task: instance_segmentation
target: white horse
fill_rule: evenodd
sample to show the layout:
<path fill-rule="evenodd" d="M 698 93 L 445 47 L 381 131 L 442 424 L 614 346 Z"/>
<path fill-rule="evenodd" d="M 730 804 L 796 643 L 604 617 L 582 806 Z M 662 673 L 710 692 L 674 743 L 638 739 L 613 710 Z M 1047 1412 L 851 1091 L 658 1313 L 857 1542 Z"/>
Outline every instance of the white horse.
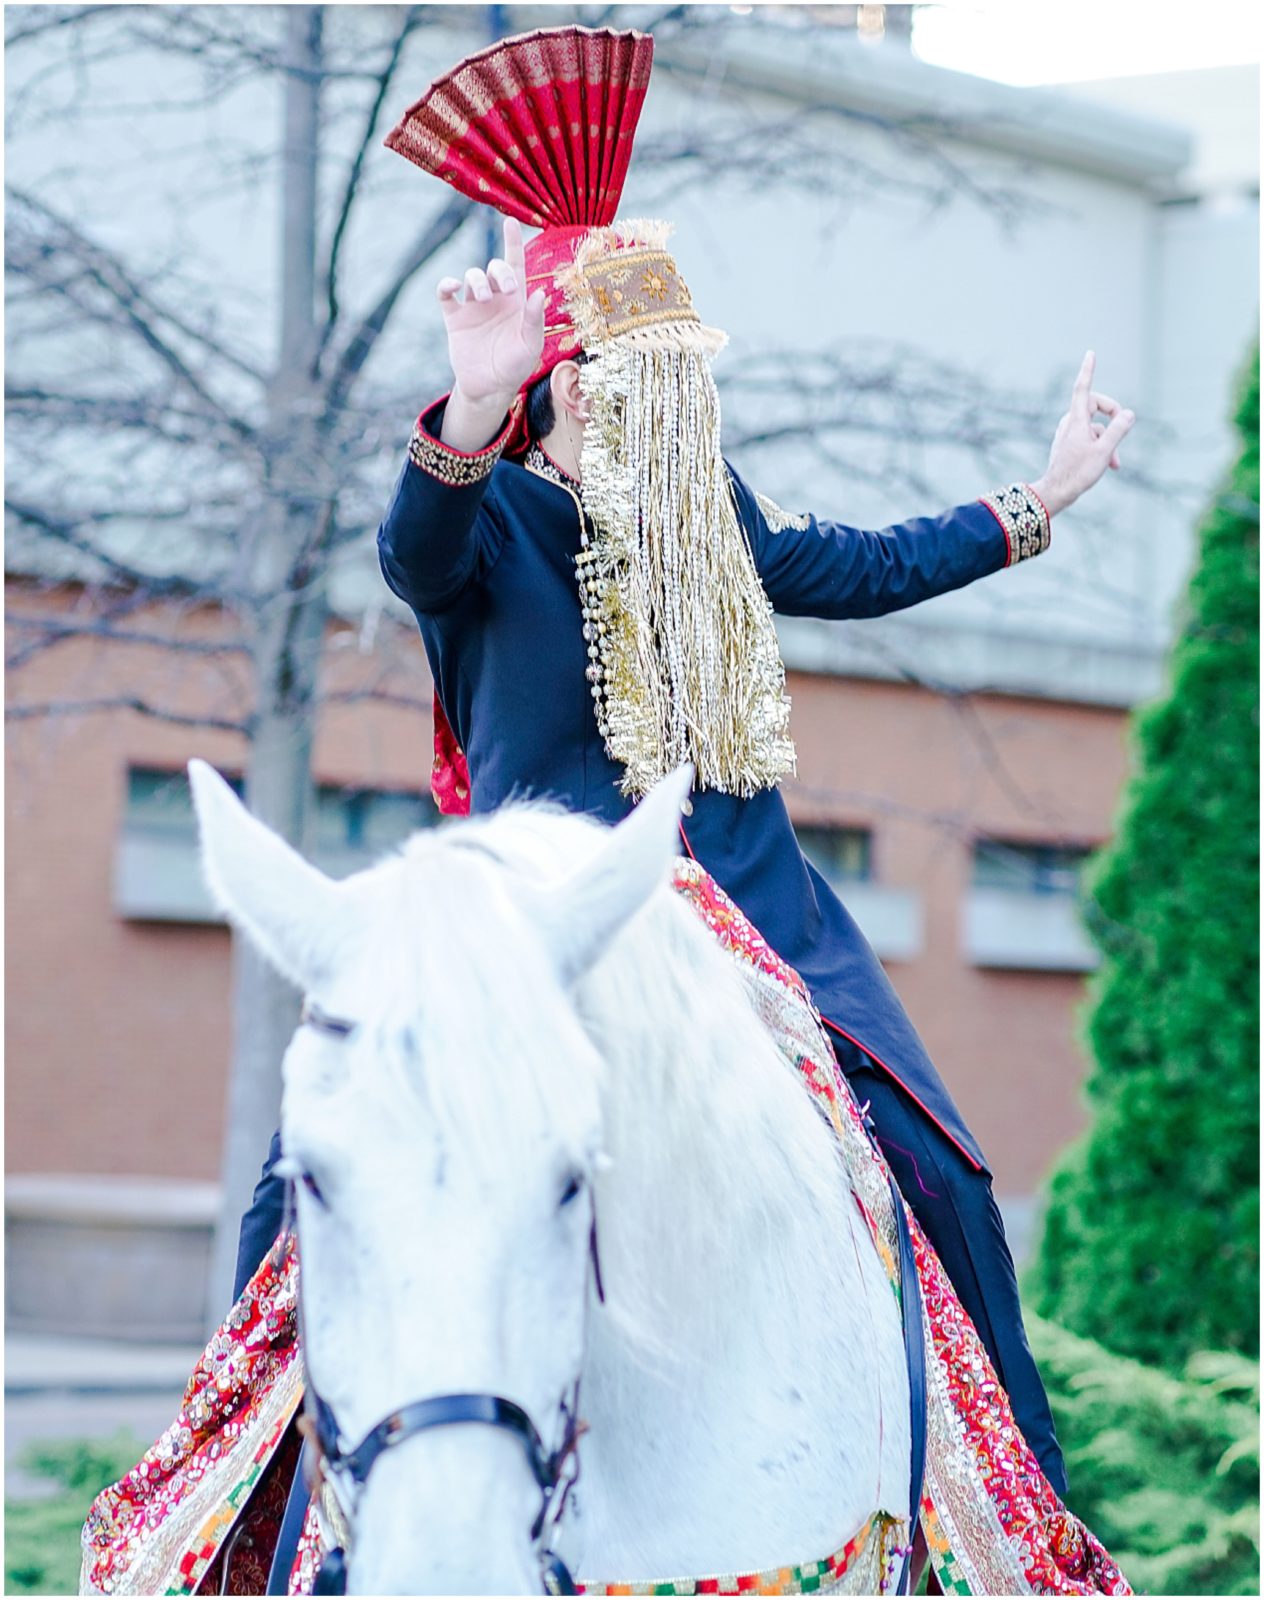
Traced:
<path fill-rule="evenodd" d="M 909 1401 L 898 1308 L 846 1181 L 833 1134 L 760 1020 L 734 963 L 668 882 L 688 769 L 663 782 L 614 830 L 551 808 L 521 806 L 414 835 L 399 853 L 342 882 L 330 881 L 252 817 L 209 766 L 190 764 L 208 879 L 225 910 L 323 1016 L 355 1024 L 348 1034 L 302 1025 L 284 1058 L 283 1148 L 297 1182 L 306 1372 L 351 1445 L 394 1409 L 454 1391 L 502 1394 L 521 1405 L 555 1447 L 560 1402 L 582 1379 L 582 1478 L 555 1543 L 581 1580 L 637 1580 L 751 1571 L 824 1557 L 880 1510 L 907 1515 L 910 1456 Z M 348 1586 L 357 1594 L 540 1593 L 540 1565 L 530 1534 L 540 1495 L 519 1441 L 494 1427 L 450 1426 L 422 1431 L 380 1455 L 357 1501 Z M 598 1299 L 589 1253 L 595 1214 L 606 1298 Z"/>

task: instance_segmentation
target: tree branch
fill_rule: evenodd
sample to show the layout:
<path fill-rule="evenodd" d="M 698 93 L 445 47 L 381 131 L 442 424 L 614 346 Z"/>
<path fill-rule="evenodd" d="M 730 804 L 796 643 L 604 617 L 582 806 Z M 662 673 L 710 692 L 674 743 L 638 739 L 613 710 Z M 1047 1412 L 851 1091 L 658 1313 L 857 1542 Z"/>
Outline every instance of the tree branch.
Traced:
<path fill-rule="evenodd" d="M 5 619 L 10 631 L 39 630 L 40 637 L 21 645 L 6 657 L 6 666 L 11 670 L 23 666 L 34 656 L 67 641 L 88 637 L 120 643 L 152 647 L 178 654 L 212 657 L 229 654 L 250 655 L 250 644 L 241 636 L 219 641 L 191 639 L 118 627 L 101 618 L 75 619 L 35 616 L 19 612 L 8 612 Z"/>
<path fill-rule="evenodd" d="M 44 389 L 28 383 L 16 383 L 6 388 L 5 399 L 9 419 L 40 420 L 97 430 L 110 429 L 126 432 L 136 431 L 156 436 L 169 443 L 182 446 L 207 444 L 206 413 L 176 405 L 158 397 L 134 396 L 89 396 Z M 184 428 L 171 425 L 168 418 L 179 418 L 188 424 Z"/>
<path fill-rule="evenodd" d="M 41 21 L 28 23 L 24 26 L 16 26 L 5 34 L 5 48 L 11 48 L 54 30 L 74 26 L 98 14 L 117 13 L 117 6 L 110 4 L 64 8 L 46 7 L 31 8 L 41 15 Z"/>
<path fill-rule="evenodd" d="M 399 64 L 405 44 L 418 25 L 421 8 L 411 5 L 407 10 L 379 79 L 376 92 L 349 172 L 332 237 L 326 273 L 327 289 L 327 319 L 320 338 L 318 360 L 323 353 L 338 319 L 337 273 L 342 243 L 360 183 L 365 159 L 376 131 L 381 112 Z"/>
<path fill-rule="evenodd" d="M 433 701 L 431 696 L 419 697 L 377 688 L 362 689 L 330 692 L 320 697 L 322 705 L 347 705 L 369 702 L 422 712 L 429 717 L 433 711 Z"/>
<path fill-rule="evenodd" d="M 455 234 L 475 209 L 475 203 L 455 194 L 423 230 L 401 263 L 394 278 L 371 311 L 364 317 L 344 348 L 327 386 L 327 413 L 336 417 L 383 330 L 399 297 L 415 275 Z"/>
<path fill-rule="evenodd" d="M 148 296 L 112 252 L 94 242 L 60 214 L 31 195 L 8 184 L 7 195 L 60 234 L 59 246 L 80 263 L 86 275 L 121 313 L 124 322 L 190 393 L 199 399 L 238 440 L 252 442 L 256 431 L 248 422 L 232 413 L 205 385 L 158 330 L 156 323 L 165 322 L 182 335 L 193 339 L 243 371 L 237 359 L 217 346 L 217 342 L 188 328 Z M 32 277 L 41 278 L 33 263 L 19 263 L 17 269 Z M 61 285 L 44 278 L 46 289 L 61 293 Z M 89 306 L 78 306 L 82 312 L 103 321 Z M 247 366 L 246 371 L 258 380 L 259 375 Z M 72 295 L 66 294 L 73 304 L 78 304 Z M 47 247 L 40 246 L 41 259 Z"/>
<path fill-rule="evenodd" d="M 5 496 L 5 509 L 26 525 L 100 564 L 117 581 L 125 585 L 143 587 L 151 598 L 213 598 L 223 601 L 227 596 L 222 586 L 202 583 L 187 577 L 157 575 L 132 565 L 105 551 L 78 533 L 76 521 L 59 517 L 39 507 L 11 496 Z"/>
<path fill-rule="evenodd" d="M 5 714 L 6 721 L 24 721 L 59 716 L 75 716 L 111 711 L 128 710 L 143 716 L 179 725 L 233 732 L 248 737 L 252 727 L 252 719 L 235 720 L 199 714 L 185 713 L 154 705 L 136 696 L 121 695 L 97 699 L 36 702 L 7 706 Z"/>

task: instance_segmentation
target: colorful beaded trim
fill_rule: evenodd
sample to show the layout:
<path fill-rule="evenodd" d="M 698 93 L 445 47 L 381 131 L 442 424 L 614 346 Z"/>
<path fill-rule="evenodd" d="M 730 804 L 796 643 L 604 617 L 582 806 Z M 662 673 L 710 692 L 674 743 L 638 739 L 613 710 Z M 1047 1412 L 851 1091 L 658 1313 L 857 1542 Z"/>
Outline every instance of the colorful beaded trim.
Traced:
<path fill-rule="evenodd" d="M 470 454 L 455 451 L 423 430 L 419 423 L 414 425 L 408 448 L 409 458 L 413 465 L 448 486 L 461 487 L 479 483 L 489 476 L 500 457 L 504 443 L 504 435 L 478 453 Z"/>
<path fill-rule="evenodd" d="M 980 498 L 996 517 L 1006 535 L 1008 550 L 1007 566 L 1043 553 L 1049 547 L 1051 534 L 1049 514 L 1039 496 L 1026 483 L 1015 483 Z"/>
<path fill-rule="evenodd" d="M 859 1580 L 854 1590 L 849 1583 L 846 1590 L 860 1594 L 887 1593 L 896 1572 L 896 1561 L 903 1562 L 904 1549 L 893 1541 L 892 1535 L 904 1526 L 902 1521 L 879 1512 L 872 1515 L 858 1533 L 838 1550 L 821 1560 L 749 1573 L 648 1582 L 599 1583 L 583 1580 L 579 1586 L 583 1595 L 638 1596 L 752 1595 L 788 1595 L 839 1592 L 848 1575 Z"/>

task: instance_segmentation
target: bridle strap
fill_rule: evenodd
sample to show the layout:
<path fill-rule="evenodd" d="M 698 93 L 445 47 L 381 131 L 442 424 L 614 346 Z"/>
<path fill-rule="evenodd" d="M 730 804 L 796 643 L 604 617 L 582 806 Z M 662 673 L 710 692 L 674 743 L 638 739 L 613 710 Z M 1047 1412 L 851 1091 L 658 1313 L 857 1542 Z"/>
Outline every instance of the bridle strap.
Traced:
<path fill-rule="evenodd" d="M 316 1425 L 322 1448 L 332 1467 L 344 1469 L 357 1485 L 364 1486 L 377 1459 L 387 1450 L 433 1427 L 477 1423 L 501 1429 L 516 1437 L 523 1448 L 536 1483 L 544 1492 L 552 1489 L 557 1481 L 559 1463 L 546 1449 L 532 1420 L 520 1405 L 501 1396 L 479 1393 L 459 1393 L 430 1397 L 397 1409 L 372 1428 L 354 1449 L 344 1452 L 339 1447 L 331 1410 L 317 1396 Z M 569 1451 L 569 1435 L 558 1452 Z"/>
<path fill-rule="evenodd" d="M 579 1381 L 560 1406 L 564 1422 L 563 1436 L 555 1452 L 549 1453 L 531 1417 L 521 1405 L 500 1395 L 467 1393 L 434 1396 L 401 1407 L 378 1422 L 353 1449 L 344 1450 L 335 1413 L 313 1385 L 309 1371 L 305 1391 L 305 1412 L 318 1454 L 317 1477 L 328 1477 L 332 1489 L 347 1479 L 359 1489 L 365 1486 L 372 1468 L 385 1451 L 434 1427 L 477 1424 L 501 1429 L 519 1440 L 542 1498 L 540 1509 L 529 1533 L 538 1546 L 546 1529 L 556 1529 L 578 1475 L 578 1442 L 587 1428 L 578 1415 Z M 549 1549 L 539 1551 L 546 1593 L 573 1594 L 579 1592 L 563 1560 Z M 346 1593 L 346 1551 L 340 1548 L 330 1549 L 317 1580 L 319 1593 Z M 589 1243 L 597 1294 L 604 1301 L 594 1217 Z M 284 1228 L 295 1227 L 294 1182 L 288 1181 Z M 301 1284 L 296 1305 L 300 1344 L 305 1346 Z M 348 1023 L 305 1015 L 304 1021 L 321 1023 L 336 1022 L 339 1033 Z M 575 1458 L 569 1474 L 566 1463 Z"/>

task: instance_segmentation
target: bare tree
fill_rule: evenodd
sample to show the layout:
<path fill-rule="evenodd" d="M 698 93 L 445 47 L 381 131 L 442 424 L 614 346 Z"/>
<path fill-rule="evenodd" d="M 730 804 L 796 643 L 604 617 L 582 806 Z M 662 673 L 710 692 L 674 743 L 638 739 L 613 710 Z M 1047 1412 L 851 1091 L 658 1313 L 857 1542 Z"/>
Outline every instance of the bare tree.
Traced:
<path fill-rule="evenodd" d="M 248 179 L 278 191 L 282 238 L 269 301 L 276 309 L 276 329 L 243 335 L 232 307 L 192 278 L 178 221 L 165 254 L 144 260 L 55 198 L 55 184 L 7 188 L 12 349 L 8 392 L 10 567 L 77 583 L 90 603 L 43 613 L 24 603 L 10 617 L 11 716 L 26 718 L 123 710 L 235 732 L 246 742 L 246 797 L 254 813 L 292 842 L 304 839 L 310 802 L 312 738 L 320 705 L 332 697 L 410 698 L 386 672 L 363 687 L 330 691 L 322 682 L 322 650 L 331 618 L 330 573 L 375 523 L 382 496 L 383 416 L 403 416 L 416 400 L 375 361 L 410 286 L 479 208 L 430 185 L 431 206 L 372 290 L 349 292 L 347 256 L 364 213 L 383 125 L 421 80 L 416 43 L 438 19 L 426 6 L 357 8 L 353 38 L 339 7 L 49 6 L 9 8 L 9 53 L 29 52 L 39 64 L 10 77 L 8 126 L 65 134 L 70 99 L 100 66 L 135 59 L 196 75 L 207 106 L 249 84 L 271 84 L 282 118 L 281 151 L 238 150 L 188 203 L 209 202 L 220 185 Z M 785 351 L 739 364 L 728 377 L 739 449 L 806 441 L 820 461 L 836 465 L 850 440 L 971 441 L 984 459 L 1049 427 L 1045 402 L 988 406 L 974 388 L 968 417 L 947 372 L 931 385 L 908 352 L 870 364 L 823 350 L 799 365 L 801 380 L 777 412 L 753 405 Z M 640 144 L 637 171 L 657 173 L 663 197 L 738 167 L 757 183 L 804 184 L 842 204 L 893 181 L 934 208 L 962 195 L 1007 226 L 1033 204 L 1019 190 L 982 180 L 944 153 L 941 127 L 892 123 L 893 166 L 823 163 L 814 155 L 814 120 L 842 115 L 825 107 L 755 120 L 740 102 Z M 217 1297 L 230 1279 L 238 1224 L 278 1110 L 280 1058 L 297 1019 L 295 993 L 240 940 L 234 942 L 234 1050 L 223 1169 L 224 1205 L 212 1282 Z M 21 668 L 81 638 L 227 661 L 223 706 L 193 710 L 145 691 L 23 701 Z M 631 21 L 653 25 L 664 58 L 674 38 L 724 25 L 708 7 L 632 8 Z M 92 466 L 71 475 L 58 468 L 72 430 L 91 430 Z M 231 620 L 211 642 L 190 634 L 182 618 L 208 605 Z M 514 8 L 494 6 L 456 16 L 515 31 Z M 587 7 L 584 21 L 621 21 L 623 7 Z M 162 86 L 149 83 L 149 113 L 165 110 Z M 171 102 L 189 107 L 187 84 Z"/>

